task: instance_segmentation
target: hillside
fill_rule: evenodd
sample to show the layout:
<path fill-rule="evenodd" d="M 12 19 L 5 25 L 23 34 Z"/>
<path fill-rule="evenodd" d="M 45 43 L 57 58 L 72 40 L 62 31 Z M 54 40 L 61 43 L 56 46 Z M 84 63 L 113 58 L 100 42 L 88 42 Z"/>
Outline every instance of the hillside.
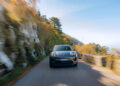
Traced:
<path fill-rule="evenodd" d="M 84 45 L 84 43 L 80 41 L 75 38 L 71 37 L 72 43 L 75 45 L 79 45 L 77 44 Z"/>

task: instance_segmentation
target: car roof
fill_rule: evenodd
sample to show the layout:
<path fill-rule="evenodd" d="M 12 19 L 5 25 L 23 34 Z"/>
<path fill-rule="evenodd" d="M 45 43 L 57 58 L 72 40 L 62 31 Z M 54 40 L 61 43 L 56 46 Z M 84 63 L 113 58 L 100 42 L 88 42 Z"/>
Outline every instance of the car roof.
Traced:
<path fill-rule="evenodd" d="M 54 45 L 57 46 L 69 46 L 71 45 L 65 44 L 61 45 L 63 44 L 59 45 Z"/>

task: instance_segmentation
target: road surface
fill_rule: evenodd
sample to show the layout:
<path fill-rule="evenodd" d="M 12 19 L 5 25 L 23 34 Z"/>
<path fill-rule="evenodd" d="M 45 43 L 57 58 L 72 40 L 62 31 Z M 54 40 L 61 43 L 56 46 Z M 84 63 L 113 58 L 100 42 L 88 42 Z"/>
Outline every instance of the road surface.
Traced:
<path fill-rule="evenodd" d="M 118 76 L 107 70 L 103 69 L 99 67 L 91 66 L 83 62 L 79 61 L 78 66 L 79 67 L 69 67 L 53 68 L 49 68 L 49 61 L 47 57 L 44 61 L 43 61 L 30 71 L 22 78 L 17 82 L 13 85 L 16 86 L 120 86 L 120 76 Z"/>

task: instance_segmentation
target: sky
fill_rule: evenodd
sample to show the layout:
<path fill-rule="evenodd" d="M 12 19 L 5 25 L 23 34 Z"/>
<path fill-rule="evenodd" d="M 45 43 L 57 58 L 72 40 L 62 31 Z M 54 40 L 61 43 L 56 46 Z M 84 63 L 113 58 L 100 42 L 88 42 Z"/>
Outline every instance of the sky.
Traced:
<path fill-rule="evenodd" d="M 40 11 L 42 15 L 47 15 L 48 18 L 53 17 L 57 17 L 60 19 L 62 26 L 63 32 L 64 32 L 69 35 L 76 38 L 86 44 L 92 42 L 97 43 L 101 45 L 107 46 L 111 48 L 115 48 L 120 49 L 120 11 L 120 0 L 41 0 L 39 4 L 37 4 L 38 8 Z"/>

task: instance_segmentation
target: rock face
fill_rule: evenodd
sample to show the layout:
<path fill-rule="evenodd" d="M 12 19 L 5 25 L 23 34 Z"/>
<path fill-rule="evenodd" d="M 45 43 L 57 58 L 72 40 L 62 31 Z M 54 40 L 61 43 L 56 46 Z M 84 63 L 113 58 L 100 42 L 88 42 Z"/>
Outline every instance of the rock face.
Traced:
<path fill-rule="evenodd" d="M 5 20 L 5 19 L 2 13 L 3 13 L 3 9 L 0 5 L 0 21 L 4 22 Z"/>
<path fill-rule="evenodd" d="M 8 70 L 12 70 L 13 68 L 13 63 L 12 62 L 4 52 L 0 51 L 0 61 L 2 64 L 6 64 L 4 65 L 6 66 Z"/>
<path fill-rule="evenodd" d="M 4 39 L 0 38 L 0 52 L 2 50 L 4 42 Z"/>
<path fill-rule="evenodd" d="M 25 24 L 21 24 L 20 29 L 21 33 L 23 33 L 23 35 L 24 35 L 26 40 L 24 41 L 30 42 L 27 44 L 35 42 L 37 43 L 41 42 L 40 41 L 38 37 L 37 28 L 37 24 L 30 22 L 29 22 Z M 30 41 L 27 40 L 28 38 L 29 40 Z"/>
<path fill-rule="evenodd" d="M 41 50 L 37 49 L 39 45 L 40 45 L 40 39 L 38 35 L 38 30 L 37 30 L 38 28 L 36 23 L 31 21 L 29 21 L 23 24 L 20 24 L 17 28 L 9 24 L 3 23 L 3 21 L 0 21 L 0 27 L 1 25 L 0 30 L 0 64 L 4 64 L 6 66 L 5 69 L 9 70 L 9 71 L 13 69 L 14 69 L 14 68 L 19 62 L 24 68 L 28 66 L 26 65 L 33 64 L 33 62 L 38 60 L 43 54 L 42 52 L 44 52 L 45 54 L 44 47 L 41 47 Z M 1 12 L 0 17 L 4 17 L 4 14 L 3 16 Z M 37 48 L 35 48 L 36 46 Z"/>

